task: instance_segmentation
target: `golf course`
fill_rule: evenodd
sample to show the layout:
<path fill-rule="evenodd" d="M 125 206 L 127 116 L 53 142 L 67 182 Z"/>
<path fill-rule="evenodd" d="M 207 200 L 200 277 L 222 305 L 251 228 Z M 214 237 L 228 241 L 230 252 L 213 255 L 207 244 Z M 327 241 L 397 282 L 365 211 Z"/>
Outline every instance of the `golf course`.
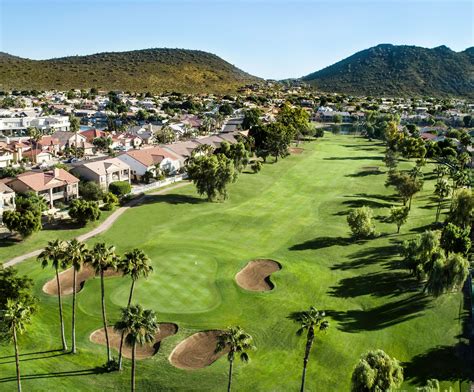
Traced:
<path fill-rule="evenodd" d="M 432 198 L 435 181 L 432 162 L 422 168 L 425 180 L 423 190 L 414 197 L 408 220 L 397 235 L 397 225 L 385 222 L 392 206 L 402 204 L 394 189 L 385 187 L 384 145 L 360 137 L 326 133 L 322 139 L 300 143 L 298 151 L 275 163 L 271 157 L 258 174 L 245 170 L 229 188 L 229 198 L 222 202 L 209 202 L 199 196 L 192 183 L 159 195 L 150 195 L 121 215 L 107 231 L 87 241 L 89 247 L 98 242 L 114 245 L 119 255 L 138 247 L 151 259 L 153 271 L 147 279 L 141 278 L 136 282 L 133 303 L 155 311 L 159 323 L 170 323 L 154 350 L 143 352 L 137 363 L 137 391 L 223 391 L 227 384 L 228 363 L 224 352 L 209 359 L 210 364 L 194 369 L 185 345 L 177 346 L 194 334 L 240 325 L 252 337 L 257 350 L 249 352 L 250 362 L 235 361 L 233 388 L 237 391 L 297 391 L 300 387 L 305 338 L 296 336 L 298 325 L 288 318 L 290 313 L 314 307 L 325 312 L 330 325 L 327 331 L 317 334 L 311 354 L 306 381 L 308 391 L 348 391 L 353 368 L 363 353 L 370 349 L 380 349 L 399 360 L 404 369 L 403 391 L 415 391 L 429 379 L 437 378 L 444 389 L 467 392 L 473 370 L 463 356 L 467 344 L 464 337 L 468 313 L 462 293 L 445 294 L 435 298 L 423 292 L 423 288 L 400 264 L 399 243 L 423 232 L 435 221 L 436 203 Z M 105 348 L 97 334 L 91 342 L 91 335 L 102 327 L 99 278 L 88 277 L 77 295 L 77 355 L 62 352 L 56 294 L 43 291 L 43 286 L 54 277 L 54 270 L 32 259 L 16 265 L 19 271 L 35 281 L 34 294 L 41 300 L 30 326 L 19 339 L 22 382 L 24 391 L 129 390 L 130 360 L 125 356 L 124 371 L 107 373 L 101 367 L 107 361 Z M 104 279 L 109 324 L 113 326 L 127 302 L 131 281 L 129 277 L 111 276 Z M 46 246 L 46 240 L 69 239 L 88 230 L 59 230 L 43 231 L 29 244 L 5 243 L 0 249 L 0 260 L 6 261 L 13 257 Z M 346 219 L 349 210 L 364 206 L 373 208 L 378 238 L 362 241 L 353 241 Z M 13 391 L 16 387 L 14 348 L 10 343 L 0 343 L 0 391 Z M 71 338 L 71 295 L 64 294 L 63 301 L 67 340 Z M 212 333 L 193 337 L 195 342 L 212 340 Z M 413 162 L 400 160 L 400 169 L 413 167 Z"/>

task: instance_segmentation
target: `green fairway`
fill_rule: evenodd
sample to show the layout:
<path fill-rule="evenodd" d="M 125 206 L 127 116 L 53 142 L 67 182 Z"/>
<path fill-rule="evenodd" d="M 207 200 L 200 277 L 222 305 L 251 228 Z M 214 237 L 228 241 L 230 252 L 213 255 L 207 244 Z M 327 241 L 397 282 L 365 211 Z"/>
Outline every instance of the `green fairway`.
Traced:
<path fill-rule="evenodd" d="M 138 246 L 151 258 L 155 272 L 146 280 L 138 281 L 133 301 L 157 312 L 159 321 L 178 323 L 179 332 L 163 342 L 157 355 L 137 364 L 137 391 L 221 391 L 226 387 L 227 363 L 224 357 L 207 368 L 194 371 L 179 370 L 170 365 L 167 358 L 178 342 L 198 331 L 239 325 L 253 336 L 257 350 L 252 352 L 250 364 L 235 363 L 235 391 L 299 391 L 305 340 L 294 335 L 298 327 L 286 318 L 290 312 L 307 309 L 311 305 L 326 311 L 331 325 L 328 332 L 317 337 L 310 360 L 307 379 L 307 391 L 349 391 L 351 371 L 360 355 L 369 349 L 382 349 L 402 362 L 405 369 L 404 391 L 414 391 L 429 378 L 439 378 L 444 387 L 452 386 L 455 391 L 467 391 L 472 367 L 461 356 L 466 345 L 461 337 L 465 315 L 462 293 L 445 295 L 436 300 L 426 296 L 407 272 L 399 268 L 398 242 L 420 233 L 435 219 L 435 206 L 431 199 L 434 183 L 431 164 L 424 167 L 425 185 L 423 192 L 415 197 L 407 224 L 397 234 L 395 225 L 382 222 L 391 205 L 400 204 L 392 189 L 386 188 L 382 146 L 358 137 L 326 134 L 323 139 L 302 145 L 304 153 L 264 165 L 259 174 L 244 173 L 229 189 L 230 198 L 222 203 L 209 203 L 198 197 L 192 185 L 149 197 L 144 204 L 131 208 L 120 217 L 108 231 L 87 243 L 102 241 L 116 245 L 119 254 Z M 60 346 L 57 300 L 42 293 L 41 286 L 54 276 L 52 269 L 42 270 L 36 261 L 27 261 L 18 268 L 36 280 L 35 290 L 41 301 L 40 309 L 27 333 L 20 338 L 21 364 L 24 390 L 128 390 L 130 361 L 126 361 L 124 373 L 101 374 L 97 368 L 106 361 L 105 347 L 88 342 L 90 333 L 101 327 L 100 284 L 98 278 L 87 282 L 78 297 L 78 354 L 74 356 L 56 351 Z M 235 283 L 234 276 L 249 260 L 267 258 L 280 262 L 283 268 L 271 276 L 275 290 L 259 293 L 245 291 Z M 348 210 L 364 205 L 374 208 L 377 230 L 382 235 L 376 239 L 357 243 L 350 240 L 346 217 Z M 126 306 L 130 278 L 108 278 L 105 283 L 110 324 L 118 318 L 120 306 Z M 0 390 L 15 390 L 15 368 L 12 346 L 4 345 L 0 347 Z M 65 300 L 67 334 L 70 338 L 70 296 Z M 381 166 L 380 174 L 363 169 L 370 166 Z M 413 163 L 401 162 L 401 168 L 409 168 Z"/>

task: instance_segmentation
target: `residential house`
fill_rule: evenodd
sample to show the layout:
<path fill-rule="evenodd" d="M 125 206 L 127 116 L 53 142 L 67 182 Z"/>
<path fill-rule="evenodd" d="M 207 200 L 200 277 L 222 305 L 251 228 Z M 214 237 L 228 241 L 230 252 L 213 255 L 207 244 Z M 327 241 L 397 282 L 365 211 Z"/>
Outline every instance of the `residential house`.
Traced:
<path fill-rule="evenodd" d="M 18 193 L 33 192 L 44 197 L 51 209 L 54 207 L 54 202 L 58 201 L 65 202 L 78 197 L 78 189 L 79 179 L 63 169 L 56 168 L 49 171 L 30 171 L 20 174 L 16 177 L 7 181 L 6 185 Z"/>
<path fill-rule="evenodd" d="M 65 148 L 75 146 L 77 145 L 78 148 L 84 148 L 84 155 L 93 155 L 93 145 L 87 141 L 86 137 L 81 134 L 80 132 L 76 133 L 67 131 L 58 131 L 50 135 L 55 139 L 59 140 L 59 150 L 63 152 Z"/>
<path fill-rule="evenodd" d="M 2 182 L 0 182 L 0 223 L 2 222 L 3 212 L 8 210 L 12 210 L 15 209 L 15 193 L 12 189 Z"/>
<path fill-rule="evenodd" d="M 158 171 L 170 174 L 176 174 L 182 166 L 183 158 L 179 156 L 170 150 L 160 147 L 153 147 L 137 150 L 131 150 L 116 157 L 130 166 L 134 179 L 138 180 L 145 175 L 146 172 L 150 172 L 156 175 Z"/>
<path fill-rule="evenodd" d="M 25 117 L 18 117 L 0 118 L 0 134 L 13 136 L 11 135 L 21 136 L 19 135 L 24 135 L 29 127 L 35 127 L 41 130 L 45 133 L 55 131 L 68 131 L 70 126 L 69 117 L 65 116 L 47 116 L 33 117 L 27 116 Z"/>
<path fill-rule="evenodd" d="M 5 146 L 6 147 L 0 146 L 0 168 L 4 168 L 9 166 L 14 162 L 14 158 L 13 149 L 9 147 Z"/>
<path fill-rule="evenodd" d="M 95 182 L 104 190 L 108 190 L 110 183 L 118 181 L 126 181 L 130 182 L 131 178 L 130 166 L 118 158 L 107 158 L 109 159 L 104 159 L 92 161 L 76 164 L 71 171 L 82 179 Z"/>

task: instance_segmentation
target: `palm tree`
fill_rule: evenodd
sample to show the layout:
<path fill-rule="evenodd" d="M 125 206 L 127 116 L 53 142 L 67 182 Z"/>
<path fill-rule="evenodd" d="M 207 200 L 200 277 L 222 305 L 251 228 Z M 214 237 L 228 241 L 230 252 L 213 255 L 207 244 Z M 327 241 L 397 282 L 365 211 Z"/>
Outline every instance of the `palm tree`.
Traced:
<path fill-rule="evenodd" d="M 72 314 L 72 347 L 71 351 L 74 355 L 76 352 L 75 323 L 76 302 L 77 273 L 82 267 L 87 255 L 87 248 L 85 244 L 74 239 L 67 243 L 66 252 L 67 257 L 68 257 L 73 269 L 73 291 Z"/>
<path fill-rule="evenodd" d="M 131 392 L 135 391 L 135 380 L 136 348 L 137 344 L 144 345 L 144 344 L 153 342 L 156 333 L 158 329 L 158 325 L 155 314 L 153 310 L 145 310 L 139 305 L 134 305 L 126 308 L 122 308 L 122 312 L 121 319 L 115 324 L 114 329 L 122 334 L 126 334 L 125 343 L 132 348 L 131 388 Z"/>
<path fill-rule="evenodd" d="M 150 260 L 144 252 L 138 249 L 134 249 L 130 252 L 126 253 L 123 259 L 119 263 L 118 267 L 125 277 L 125 275 L 130 276 L 132 280 L 127 307 L 129 310 L 131 303 L 135 285 L 135 283 L 142 275 L 145 279 L 154 270 L 150 264 Z M 119 353 L 118 367 L 120 371 L 122 368 L 122 353 L 124 337 L 124 332 L 122 332 Z"/>
<path fill-rule="evenodd" d="M 230 391 L 232 382 L 233 364 L 236 353 L 243 362 L 248 362 L 249 358 L 247 351 L 255 348 L 253 345 L 253 338 L 237 325 L 236 327 L 229 327 L 228 329 L 218 336 L 217 340 L 216 353 L 226 349 L 230 349 L 227 356 L 229 363 L 229 371 L 228 386 L 227 390 Z"/>
<path fill-rule="evenodd" d="M 326 331 L 329 327 L 329 322 L 324 319 L 325 316 L 325 312 L 320 312 L 311 305 L 310 310 L 291 313 L 289 318 L 300 325 L 300 327 L 297 331 L 297 335 L 301 336 L 306 329 L 307 332 L 305 353 L 303 361 L 303 368 L 301 388 L 300 391 L 303 392 L 305 387 L 305 382 L 307 366 L 311 349 L 314 341 L 316 331 Z"/>
<path fill-rule="evenodd" d="M 54 241 L 49 241 L 48 244 L 38 257 L 38 261 L 40 261 L 43 268 L 47 267 L 50 261 L 55 271 L 57 285 L 58 299 L 60 321 L 61 335 L 63 350 L 66 351 L 67 349 L 67 345 L 65 337 L 62 305 L 61 286 L 59 275 L 59 269 L 63 269 L 67 267 L 67 261 L 65 255 L 65 241 L 56 240 Z"/>
<path fill-rule="evenodd" d="M 441 178 L 436 184 L 434 193 L 438 198 L 438 204 L 436 212 L 436 222 L 438 222 L 440 213 L 441 211 L 441 205 L 445 198 L 449 196 L 450 192 L 450 186 L 447 180 Z"/>
<path fill-rule="evenodd" d="M 23 303 L 20 301 L 15 301 L 11 299 L 7 299 L 7 303 L 2 317 L 1 318 L 7 333 L 11 334 L 15 350 L 15 357 L 17 380 L 17 384 L 18 392 L 21 392 L 20 363 L 19 365 L 19 352 L 17 336 L 18 332 L 20 334 L 24 332 L 27 324 L 31 323 L 31 315 L 33 311 L 32 307 Z"/>
<path fill-rule="evenodd" d="M 101 303 L 103 324 L 106 341 L 107 353 L 107 364 L 112 361 L 107 327 L 107 323 L 105 299 L 104 272 L 110 268 L 116 269 L 118 258 L 115 252 L 115 246 L 108 246 L 104 243 L 97 243 L 89 253 L 88 253 L 86 261 L 95 271 L 100 276 L 101 284 Z"/>
<path fill-rule="evenodd" d="M 42 133 L 38 128 L 34 127 L 30 127 L 27 129 L 27 133 L 30 138 L 33 142 L 33 144 L 35 149 L 34 156 L 34 160 L 36 164 L 37 157 L 37 146 L 42 137 Z"/>

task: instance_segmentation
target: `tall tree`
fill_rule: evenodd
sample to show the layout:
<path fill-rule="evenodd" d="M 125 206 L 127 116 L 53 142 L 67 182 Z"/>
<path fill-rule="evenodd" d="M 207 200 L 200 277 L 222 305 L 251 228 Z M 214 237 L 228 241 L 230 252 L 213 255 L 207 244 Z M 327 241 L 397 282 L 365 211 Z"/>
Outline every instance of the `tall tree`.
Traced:
<path fill-rule="evenodd" d="M 125 254 L 123 259 L 120 260 L 118 264 L 118 268 L 124 276 L 130 276 L 132 281 L 127 305 L 127 309 L 129 309 L 131 304 L 136 281 L 141 277 L 147 278 L 153 270 L 153 268 L 150 263 L 151 262 L 147 255 L 141 249 L 133 249 L 133 250 Z M 121 336 L 118 365 L 120 371 L 122 368 L 122 352 L 125 332 L 123 332 Z"/>
<path fill-rule="evenodd" d="M 39 129 L 35 127 L 29 127 L 27 130 L 27 134 L 33 142 L 34 150 L 35 148 L 34 159 L 34 163 L 38 163 L 37 161 L 38 143 L 41 139 L 43 135 L 40 129 Z"/>
<path fill-rule="evenodd" d="M 155 314 L 153 310 L 145 310 L 139 305 L 134 305 L 127 308 L 122 308 L 122 312 L 120 320 L 115 324 L 114 329 L 122 334 L 126 334 L 125 343 L 132 348 L 131 388 L 131 392 L 135 392 L 135 387 L 136 349 L 137 344 L 142 345 L 153 342 L 156 333 L 158 329 L 158 325 Z"/>
<path fill-rule="evenodd" d="M 75 156 L 77 159 L 78 155 L 78 147 L 79 149 L 78 142 L 78 133 L 80 129 L 80 123 L 79 118 L 75 117 L 72 113 L 69 117 L 70 126 L 70 130 L 74 133 L 75 137 L 74 142 L 74 148 Z"/>
<path fill-rule="evenodd" d="M 303 392 L 305 388 L 305 384 L 307 367 L 311 350 L 315 337 L 316 332 L 326 331 L 329 327 L 329 322 L 324 318 L 326 313 L 318 311 L 315 307 L 311 306 L 309 310 L 291 313 L 289 318 L 300 325 L 296 335 L 301 336 L 306 330 L 306 343 L 305 352 L 303 360 L 303 369 L 300 392 Z"/>
<path fill-rule="evenodd" d="M 471 189 L 460 189 L 455 195 L 453 199 L 448 217 L 448 221 L 454 224 L 463 228 L 468 228 L 472 226 L 473 219 L 474 215 L 473 213 L 474 209 L 474 195 Z"/>
<path fill-rule="evenodd" d="M 217 353 L 227 349 L 229 350 L 227 357 L 229 364 L 228 386 L 226 391 L 230 392 L 232 383 L 233 367 L 235 356 L 238 355 L 241 361 L 248 362 L 249 358 L 248 351 L 254 349 L 253 338 L 240 327 L 228 327 L 223 333 L 218 336 L 216 348 L 215 352 Z"/>
<path fill-rule="evenodd" d="M 409 211 L 408 207 L 392 207 L 390 211 L 389 221 L 395 223 L 397 226 L 397 233 L 401 232 L 400 231 L 401 226 L 406 223 L 408 217 Z"/>
<path fill-rule="evenodd" d="M 34 309 L 32 306 L 25 304 L 20 300 L 7 299 L 6 305 L 5 309 L 0 316 L 0 321 L 3 333 L 5 333 L 9 335 L 13 341 L 15 352 L 15 359 L 17 379 L 17 386 L 18 392 L 22 391 L 21 384 L 18 339 L 18 334 L 22 334 L 25 330 L 27 325 L 31 322 L 31 315 Z"/>
<path fill-rule="evenodd" d="M 61 289 L 61 285 L 59 275 L 59 270 L 67 267 L 68 263 L 66 258 L 65 249 L 65 241 L 55 240 L 53 241 L 49 241 L 48 244 L 38 257 L 38 260 L 41 264 L 43 268 L 47 267 L 51 262 L 51 266 L 55 269 L 56 280 L 57 284 L 58 300 L 60 323 L 62 346 L 64 351 L 68 350 L 65 336 L 64 325 L 62 301 Z"/>
<path fill-rule="evenodd" d="M 118 260 L 118 256 L 116 255 L 114 246 L 108 246 L 104 243 L 96 243 L 91 251 L 88 253 L 86 261 L 95 271 L 100 276 L 101 286 L 101 303 L 103 324 L 106 341 L 107 353 L 107 362 L 109 365 L 112 361 L 109 338 L 107 327 L 107 322 L 105 298 L 104 273 L 110 269 L 116 269 Z"/>
<path fill-rule="evenodd" d="M 436 213 L 436 222 L 438 222 L 442 207 L 442 204 L 449 195 L 450 193 L 450 186 L 447 180 L 440 178 L 436 184 L 435 187 L 434 193 L 438 199 L 438 203 Z"/>
<path fill-rule="evenodd" d="M 441 257 L 437 259 L 429 276 L 425 288 L 428 293 L 436 297 L 442 295 L 443 293 L 450 292 L 461 289 L 465 281 L 469 274 L 469 270 L 470 266 L 468 260 L 464 258 L 461 254 L 451 253 L 447 258 Z"/>
<path fill-rule="evenodd" d="M 74 239 L 67 243 L 66 247 L 65 252 L 72 266 L 73 270 L 73 290 L 72 313 L 72 346 L 71 351 L 74 355 L 76 352 L 76 303 L 77 281 L 77 273 L 82 267 L 86 259 L 87 252 L 87 248 L 85 244 Z"/>

